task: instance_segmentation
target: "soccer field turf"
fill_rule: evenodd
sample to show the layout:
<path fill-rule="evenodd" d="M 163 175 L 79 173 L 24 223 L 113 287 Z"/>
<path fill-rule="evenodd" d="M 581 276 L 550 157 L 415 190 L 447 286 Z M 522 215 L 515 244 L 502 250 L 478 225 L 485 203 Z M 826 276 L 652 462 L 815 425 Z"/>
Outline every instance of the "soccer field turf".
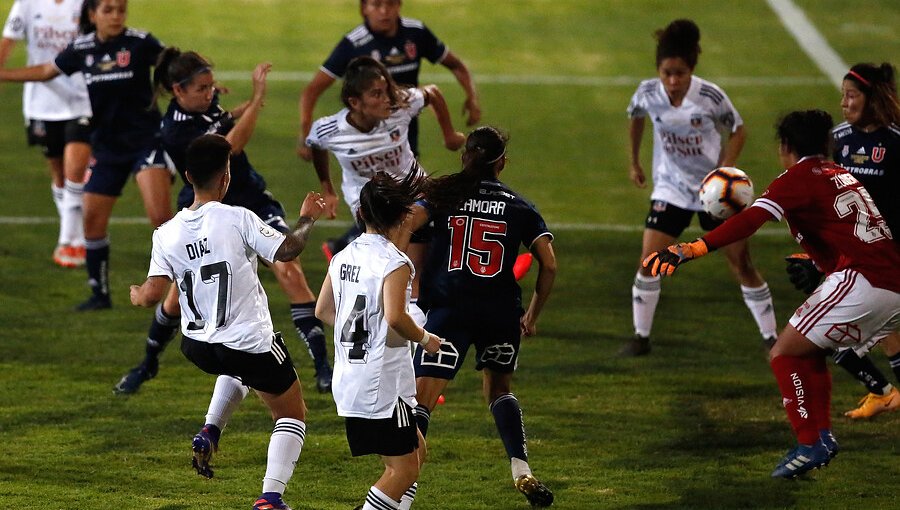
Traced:
<path fill-rule="evenodd" d="M 560 269 L 556 286 L 533 339 L 526 339 L 513 389 L 523 405 L 533 470 L 555 491 L 557 508 L 897 508 L 890 483 L 896 474 L 898 413 L 859 423 L 842 417 L 865 392 L 845 372 L 834 372 L 833 421 L 842 452 L 829 468 L 797 483 L 769 480 L 769 473 L 793 440 L 755 328 L 720 255 L 692 263 L 666 282 L 654 329 L 654 354 L 640 360 L 612 357 L 631 332 L 630 294 L 649 191 L 635 189 L 627 179 L 626 105 L 639 80 L 655 75 L 653 31 L 678 17 L 692 17 L 702 29 L 702 52 L 696 74 L 722 85 L 744 118 L 750 136 L 739 163 L 761 191 L 779 172 L 772 129 L 778 115 L 794 109 L 823 108 L 840 120 L 838 91 L 785 29 L 766 2 L 603 0 L 406 0 L 402 13 L 422 20 L 464 60 L 474 74 L 486 122 L 510 132 L 509 164 L 501 178 L 536 203 L 554 231 Z M 128 305 L 128 284 L 143 282 L 148 264 L 151 233 L 133 182 L 115 208 L 111 229 L 113 310 L 83 315 L 70 311 L 88 292 L 83 271 L 57 268 L 50 259 L 57 232 L 44 163 L 38 151 L 25 146 L 21 117 L 21 85 L 0 83 L 0 172 L 5 186 L 0 213 L 0 503 L 12 508 L 129 509 L 249 508 L 260 487 L 272 423 L 259 399 L 249 397 L 224 432 L 213 481 L 198 478 L 190 467 L 189 440 L 202 423 L 214 381 L 185 360 L 175 345 L 164 355 L 159 376 L 130 398 L 115 397 L 110 390 L 120 376 L 141 358 L 150 312 Z M 299 92 L 341 36 L 360 21 L 356 0 L 131 0 L 128 25 L 150 31 L 165 43 L 209 55 L 222 81 L 233 90 L 222 102 L 233 106 L 249 95 L 249 72 L 260 60 L 274 63 L 269 95 L 248 153 L 292 218 L 305 191 L 319 187 L 311 166 L 294 157 Z M 528 506 L 512 486 L 509 467 L 470 359 L 431 418 L 429 454 L 414 509 L 520 509 Z M 285 499 L 296 509 L 350 509 L 359 503 L 382 469 L 376 458 L 352 459 L 330 395 L 315 394 L 311 363 L 291 325 L 287 301 L 270 272 L 261 272 L 276 328 L 283 331 L 306 389 L 309 433 Z M 900 52 L 900 5 L 894 0 L 804 0 L 796 2 L 845 63 L 896 59 Z M 754 261 L 771 286 L 780 326 L 803 299 L 785 279 L 783 257 L 797 249 L 784 224 L 767 226 L 752 242 Z M 459 156 L 442 149 L 433 115 L 425 113 L 421 163 L 434 175 L 456 171 Z M 326 265 L 316 246 L 342 229 L 322 220 L 301 260 L 313 287 L 318 290 Z M 422 82 L 440 84 L 460 131 L 462 92 L 446 68 L 425 65 Z M 335 85 L 318 102 L 316 118 L 341 108 Z M 646 136 L 642 153 L 648 171 L 652 145 Z M 19 46 L 9 65 L 22 65 L 24 50 Z M 527 296 L 534 283 L 534 271 L 522 282 Z M 13 1 L 0 0 L 0 15 L 5 17 Z M 873 359 L 889 374 L 883 354 Z"/>

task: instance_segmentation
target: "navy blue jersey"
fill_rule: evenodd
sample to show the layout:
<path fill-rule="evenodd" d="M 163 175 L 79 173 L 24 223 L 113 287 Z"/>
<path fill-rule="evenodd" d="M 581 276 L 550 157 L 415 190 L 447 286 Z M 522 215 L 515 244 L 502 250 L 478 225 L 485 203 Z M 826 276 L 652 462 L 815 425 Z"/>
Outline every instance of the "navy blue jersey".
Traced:
<path fill-rule="evenodd" d="M 366 23 L 361 24 L 345 36 L 334 49 L 320 69 L 336 79 L 343 76 L 349 63 L 354 57 L 369 56 L 383 63 L 398 84 L 409 86 L 418 86 L 420 63 L 423 57 L 433 63 L 441 62 L 447 52 L 446 46 L 419 20 L 401 17 L 397 34 L 393 37 L 388 37 L 371 32 Z"/>
<path fill-rule="evenodd" d="M 521 244 L 529 249 L 536 239 L 545 235 L 552 237 L 543 219 L 534 206 L 498 180 L 486 180 L 481 182 L 474 193 L 467 198 L 459 209 L 450 214 L 433 213 L 434 233 L 422 274 L 419 303 L 423 308 L 446 307 L 485 309 L 507 311 L 521 308 L 521 290 L 515 279 L 513 268 Z"/>
<path fill-rule="evenodd" d="M 873 132 L 867 133 L 844 122 L 833 129 L 834 143 L 833 160 L 846 169 L 859 180 L 870 194 L 882 216 L 886 221 L 896 241 L 900 242 L 900 201 L 897 197 L 900 192 L 900 127 L 893 125 L 880 128 Z"/>
<path fill-rule="evenodd" d="M 95 32 L 78 37 L 56 56 L 55 65 L 63 73 L 67 75 L 82 71 L 86 82 L 93 113 L 92 149 L 97 152 L 119 154 L 143 149 L 158 141 L 160 114 L 157 108 L 152 106 L 153 90 L 151 82 L 151 70 L 164 46 L 154 37 L 147 33 L 128 28 L 118 36 L 103 42 L 98 40 Z"/>
<path fill-rule="evenodd" d="M 162 122 L 162 138 L 164 150 L 169 154 L 184 182 L 186 187 L 190 187 L 185 177 L 185 164 L 187 148 L 192 141 L 205 134 L 216 134 L 225 135 L 234 127 L 235 122 L 231 114 L 221 107 L 216 95 L 207 111 L 201 114 L 187 112 L 180 107 L 175 99 L 171 100 Z M 262 201 L 267 201 L 266 183 L 261 175 L 257 173 L 250 163 L 245 150 L 231 156 L 231 183 L 222 203 L 229 205 L 236 205 L 252 209 Z M 192 189 L 190 195 L 180 194 L 179 201 L 192 199 Z"/>

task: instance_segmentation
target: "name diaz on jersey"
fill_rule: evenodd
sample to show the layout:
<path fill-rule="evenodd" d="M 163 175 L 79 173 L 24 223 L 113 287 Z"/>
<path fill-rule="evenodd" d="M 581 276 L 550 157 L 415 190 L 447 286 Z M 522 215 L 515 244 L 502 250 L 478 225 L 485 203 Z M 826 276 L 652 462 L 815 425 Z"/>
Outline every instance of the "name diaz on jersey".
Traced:
<path fill-rule="evenodd" d="M 210 254 L 209 243 L 206 237 L 201 240 L 194 241 L 190 244 L 186 244 L 185 246 L 187 254 L 190 260 L 201 258 L 205 255 Z"/>

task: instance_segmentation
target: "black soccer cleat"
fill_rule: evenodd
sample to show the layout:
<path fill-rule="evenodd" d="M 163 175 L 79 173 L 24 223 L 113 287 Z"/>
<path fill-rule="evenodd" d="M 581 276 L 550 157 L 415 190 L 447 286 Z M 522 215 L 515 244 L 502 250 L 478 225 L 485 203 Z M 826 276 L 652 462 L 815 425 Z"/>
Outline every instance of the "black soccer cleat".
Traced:
<path fill-rule="evenodd" d="M 128 395 L 136 393 L 143 383 L 155 377 L 158 372 L 158 360 L 153 360 L 149 362 L 146 360 L 138 366 L 132 369 L 120 379 L 120 380 L 114 387 L 114 393 L 121 395 Z"/>
<path fill-rule="evenodd" d="M 651 350 L 650 339 L 636 334 L 618 350 L 617 355 L 621 357 L 635 357 L 649 354 Z"/>
<path fill-rule="evenodd" d="M 525 496 L 533 508 L 543 508 L 551 506 L 554 500 L 553 494 L 548 487 L 538 480 L 531 474 L 527 474 L 521 476 L 516 479 L 515 484 L 516 488 Z"/>
<path fill-rule="evenodd" d="M 321 393 L 331 393 L 333 373 L 331 368 L 326 363 L 316 371 L 315 377 L 317 390 Z"/>
<path fill-rule="evenodd" d="M 81 312 L 84 311 L 93 311 L 97 310 L 110 309 L 112 306 L 110 298 L 107 296 L 101 296 L 93 293 L 90 298 L 75 307 L 75 311 Z"/>

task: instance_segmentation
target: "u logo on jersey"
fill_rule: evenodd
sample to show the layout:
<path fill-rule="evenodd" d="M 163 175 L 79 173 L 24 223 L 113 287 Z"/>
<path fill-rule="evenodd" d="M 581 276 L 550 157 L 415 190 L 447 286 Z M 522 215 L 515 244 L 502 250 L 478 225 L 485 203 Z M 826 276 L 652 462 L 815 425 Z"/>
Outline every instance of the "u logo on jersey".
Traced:
<path fill-rule="evenodd" d="M 116 53 L 116 62 L 118 66 L 123 68 L 128 66 L 130 62 L 130 51 L 124 49 Z"/>
<path fill-rule="evenodd" d="M 876 163 L 880 163 L 884 158 L 886 151 L 886 147 L 874 147 L 872 153 L 872 161 Z"/>

